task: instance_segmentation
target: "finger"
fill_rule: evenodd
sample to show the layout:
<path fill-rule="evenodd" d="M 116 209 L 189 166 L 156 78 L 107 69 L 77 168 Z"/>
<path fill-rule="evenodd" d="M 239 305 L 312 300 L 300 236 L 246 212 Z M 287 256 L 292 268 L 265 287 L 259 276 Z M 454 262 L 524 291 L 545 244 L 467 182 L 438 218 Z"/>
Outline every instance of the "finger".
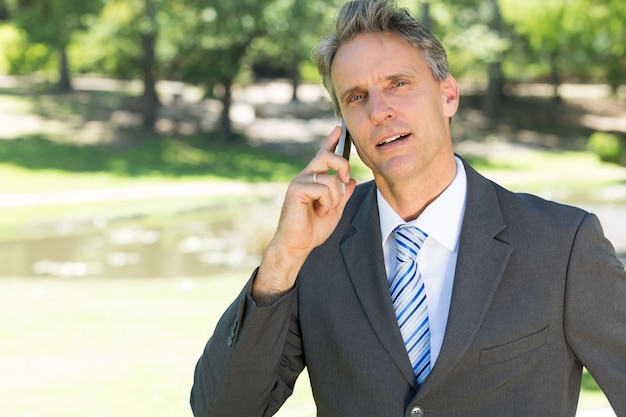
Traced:
<path fill-rule="evenodd" d="M 341 202 L 341 196 L 337 180 L 332 176 L 327 174 L 319 173 L 308 174 L 303 172 L 293 181 L 295 195 L 300 195 L 299 199 L 302 204 L 311 204 L 313 208 L 318 215 L 324 215 L 334 210 Z"/>
<path fill-rule="evenodd" d="M 356 187 L 356 180 L 350 179 L 345 185 L 344 192 L 340 196 L 340 201 L 337 207 L 332 210 L 329 214 L 333 214 L 338 211 L 342 214 L 344 210 L 347 203 L 351 197 Z"/>
<path fill-rule="evenodd" d="M 316 172 L 319 173 L 326 173 L 331 169 L 337 172 L 340 179 L 343 183 L 347 183 L 350 178 L 350 166 L 348 161 L 341 156 L 334 153 L 341 131 L 340 127 L 336 127 L 331 133 L 316 155 L 302 172 L 311 175 Z"/>
<path fill-rule="evenodd" d="M 334 152 L 337 146 L 339 139 L 341 135 L 341 127 L 339 126 L 335 126 L 335 127 L 332 132 L 331 132 L 322 146 L 320 150 L 323 151 Z"/>
<path fill-rule="evenodd" d="M 298 182 L 305 183 L 309 183 L 317 185 L 322 185 L 326 186 L 331 194 L 331 201 L 333 202 L 333 206 L 335 206 L 334 202 L 342 198 L 342 196 L 345 192 L 346 184 L 350 181 L 349 172 L 348 174 L 347 181 L 343 181 L 335 175 L 319 173 L 315 173 L 308 175 L 303 173 L 301 177 L 302 179 Z"/>
<path fill-rule="evenodd" d="M 341 202 L 341 198 L 342 192 L 339 182 L 336 176 L 332 175 L 324 174 L 318 174 L 314 175 L 312 179 L 315 179 L 314 185 L 326 188 L 319 192 L 327 193 L 327 204 L 326 208 L 330 211 L 334 210 Z"/>
<path fill-rule="evenodd" d="M 342 133 L 342 128 L 337 125 L 328 137 L 326 142 L 322 148 L 322 151 L 331 152 L 339 158 L 333 158 L 332 162 L 329 163 L 329 167 L 333 169 L 337 172 L 337 175 L 342 183 L 347 184 L 350 179 L 350 165 L 342 156 L 335 153 L 340 138 Z"/>

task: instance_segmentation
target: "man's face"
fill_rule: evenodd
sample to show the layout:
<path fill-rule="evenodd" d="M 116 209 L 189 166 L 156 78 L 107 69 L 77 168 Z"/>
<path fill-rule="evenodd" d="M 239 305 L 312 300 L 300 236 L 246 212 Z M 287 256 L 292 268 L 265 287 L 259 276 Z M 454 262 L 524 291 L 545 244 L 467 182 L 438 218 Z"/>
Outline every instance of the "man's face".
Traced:
<path fill-rule="evenodd" d="M 456 112 L 458 105 L 458 87 L 452 76 L 441 82 L 436 81 L 420 50 L 408 44 L 393 33 L 364 33 L 341 45 L 336 54 L 330 70 L 335 91 L 339 100 L 341 113 L 352 136 L 360 157 L 373 172 L 378 184 L 392 187 L 406 181 L 423 181 L 437 176 L 441 166 L 448 166 L 453 155 L 448 119 Z"/>

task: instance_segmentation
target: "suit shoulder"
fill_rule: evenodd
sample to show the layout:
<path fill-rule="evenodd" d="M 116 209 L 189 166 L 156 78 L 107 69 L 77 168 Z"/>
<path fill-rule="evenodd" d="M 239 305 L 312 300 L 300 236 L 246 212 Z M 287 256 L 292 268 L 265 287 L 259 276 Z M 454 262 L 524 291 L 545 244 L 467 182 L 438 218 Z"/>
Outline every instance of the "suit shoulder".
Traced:
<path fill-rule="evenodd" d="M 589 213 L 581 208 L 549 200 L 536 195 L 527 193 L 513 192 L 496 184 L 496 192 L 504 213 L 508 213 L 508 217 L 513 218 L 520 222 L 532 223 L 541 222 L 546 222 L 546 225 L 554 227 L 558 225 L 573 224 L 578 225 L 583 219 Z"/>

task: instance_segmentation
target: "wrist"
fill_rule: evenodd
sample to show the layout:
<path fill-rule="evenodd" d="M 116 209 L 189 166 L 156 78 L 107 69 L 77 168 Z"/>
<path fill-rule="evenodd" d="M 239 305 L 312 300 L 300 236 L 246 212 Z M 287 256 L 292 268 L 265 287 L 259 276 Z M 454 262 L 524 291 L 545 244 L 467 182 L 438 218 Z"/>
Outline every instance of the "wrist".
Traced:
<path fill-rule="evenodd" d="M 289 251 L 270 244 L 266 250 L 256 276 L 252 285 L 252 296 L 257 304 L 261 303 L 267 305 L 271 303 L 293 289 L 299 272 L 308 255 L 300 251 Z"/>

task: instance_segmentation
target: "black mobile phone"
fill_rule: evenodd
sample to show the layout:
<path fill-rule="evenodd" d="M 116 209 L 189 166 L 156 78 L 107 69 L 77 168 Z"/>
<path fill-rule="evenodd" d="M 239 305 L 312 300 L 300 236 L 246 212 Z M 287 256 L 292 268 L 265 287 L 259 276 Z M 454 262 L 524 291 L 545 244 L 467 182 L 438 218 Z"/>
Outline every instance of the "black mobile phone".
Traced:
<path fill-rule="evenodd" d="M 335 154 L 339 155 L 348 160 L 350 159 L 351 144 L 352 140 L 350 134 L 347 129 L 344 121 L 342 119 L 341 130 L 341 135 L 337 146 L 335 152 Z"/>

